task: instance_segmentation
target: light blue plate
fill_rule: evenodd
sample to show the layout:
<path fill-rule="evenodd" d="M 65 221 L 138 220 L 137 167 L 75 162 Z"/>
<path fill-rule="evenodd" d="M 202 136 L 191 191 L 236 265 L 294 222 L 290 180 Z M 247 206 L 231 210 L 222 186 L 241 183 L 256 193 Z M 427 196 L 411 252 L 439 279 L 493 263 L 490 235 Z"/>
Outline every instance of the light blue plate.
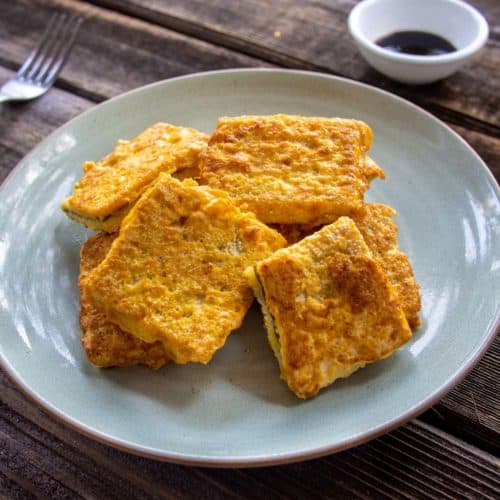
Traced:
<path fill-rule="evenodd" d="M 0 189 L 0 354 L 3 367 L 29 396 L 75 429 L 106 443 L 138 454 L 175 462 L 221 466 L 248 466 L 289 462 L 327 454 L 354 446 L 404 423 L 437 401 L 466 375 L 492 340 L 499 317 L 499 189 L 490 173 L 470 147 L 446 126 L 422 110 L 388 93 L 352 81 L 311 73 L 276 70 L 235 70 L 193 75 L 144 87 L 102 104 L 61 127 L 21 161 Z M 410 343 L 390 358 L 367 368 L 321 392 L 314 400 L 300 402 L 279 378 L 278 366 L 268 346 L 259 310 L 253 307 L 240 331 L 234 333 L 208 366 L 168 366 L 154 373 L 144 368 L 98 370 L 88 363 L 79 343 L 77 276 L 80 246 L 89 233 L 63 215 L 58 206 L 81 174 L 82 161 L 99 158 L 111 149 L 118 138 L 129 138 L 158 120 L 194 127 L 210 133 L 220 115 L 267 114 L 276 113 L 351 117 L 365 120 L 375 132 L 372 156 L 386 170 L 387 180 L 374 182 L 367 199 L 390 204 L 399 211 L 400 243 L 411 259 L 423 295 L 423 324 Z"/>

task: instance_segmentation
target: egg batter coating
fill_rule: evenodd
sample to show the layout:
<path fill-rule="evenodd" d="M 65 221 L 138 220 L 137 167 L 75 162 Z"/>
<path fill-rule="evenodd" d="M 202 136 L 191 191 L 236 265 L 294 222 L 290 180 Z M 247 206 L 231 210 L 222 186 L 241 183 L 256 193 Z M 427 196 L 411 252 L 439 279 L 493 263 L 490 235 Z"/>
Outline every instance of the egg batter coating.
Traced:
<path fill-rule="evenodd" d="M 372 178 L 384 176 L 382 169 L 372 161 L 366 159 L 366 153 L 370 147 L 372 139 L 372 130 L 362 121 L 334 118 L 322 118 L 282 115 L 267 116 L 244 116 L 233 118 L 221 117 L 206 150 L 200 155 L 201 180 L 211 187 L 227 191 L 232 199 L 239 205 L 244 205 L 254 212 L 259 220 L 268 223 L 304 223 L 317 225 L 330 222 L 340 215 L 348 215 L 360 209 L 363 203 L 363 196 Z"/>
<path fill-rule="evenodd" d="M 372 158 L 365 154 L 363 168 L 363 172 L 367 179 L 370 181 L 378 177 L 384 179 L 385 175 L 383 170 Z"/>
<path fill-rule="evenodd" d="M 398 295 L 402 308 L 411 327 L 418 327 L 421 323 L 418 313 L 421 307 L 420 288 L 415 279 L 411 264 L 406 254 L 400 251 L 397 238 L 398 227 L 393 219 L 398 213 L 391 207 L 382 203 L 365 204 L 365 208 L 352 217 L 374 258 L 381 266 Z"/>
<path fill-rule="evenodd" d="M 157 369 L 169 362 L 168 358 L 161 342 L 147 343 L 124 331 L 118 326 L 110 322 L 105 315 L 97 310 L 90 303 L 84 285 L 89 273 L 104 260 L 117 234 L 102 233 L 91 237 L 82 245 L 81 252 L 79 283 L 81 308 L 80 313 L 80 324 L 82 332 L 81 339 L 82 346 L 90 361 L 100 368 L 118 366 L 122 367 L 140 364 L 145 365 L 152 369 Z"/>
<path fill-rule="evenodd" d="M 112 152 L 96 162 L 86 161 L 83 166 L 84 176 L 75 184 L 72 195 L 62 202 L 61 208 L 71 218 L 91 229 L 112 232 L 118 229 L 122 220 L 143 192 L 158 176 L 160 172 L 172 173 L 181 172 L 185 169 L 192 175 L 198 171 L 199 154 L 206 146 L 209 136 L 191 128 L 174 126 L 166 123 L 156 123 L 131 140 L 120 140 Z"/>
<path fill-rule="evenodd" d="M 387 357 L 411 338 L 411 332 L 396 293 L 380 265 L 375 261 L 354 222 L 345 216 L 294 245 L 278 251 L 252 268 L 248 268 L 245 273 L 262 307 L 270 344 L 279 362 L 281 375 L 293 392 L 300 398 L 311 398 L 322 388 L 368 364 Z"/>
<path fill-rule="evenodd" d="M 148 189 L 123 221 L 119 234 L 106 258 L 89 276 L 85 283 L 85 290 L 94 306 L 122 328 L 147 342 L 161 341 L 170 358 L 177 363 L 197 362 L 208 363 L 216 350 L 223 346 L 229 333 L 240 326 L 244 316 L 253 300 L 253 294 L 243 274 L 245 268 L 270 255 L 286 243 L 283 237 L 257 220 L 253 214 L 241 212 L 225 194 L 187 180 L 181 183 L 166 174 L 160 174 L 158 180 Z"/>
<path fill-rule="evenodd" d="M 393 218 L 397 215 L 396 211 L 388 205 L 373 203 L 364 205 L 363 209 L 352 215 L 352 219 L 355 223 L 363 237 L 375 260 L 380 264 L 397 293 L 409 324 L 413 327 L 418 327 L 421 323 L 419 312 L 421 308 L 420 288 L 415 279 L 411 264 L 406 254 L 400 251 L 397 239 L 398 228 Z M 319 230 L 322 226 L 314 226 L 302 224 L 282 224 L 271 226 L 282 234 L 290 245 L 297 242 Z"/>

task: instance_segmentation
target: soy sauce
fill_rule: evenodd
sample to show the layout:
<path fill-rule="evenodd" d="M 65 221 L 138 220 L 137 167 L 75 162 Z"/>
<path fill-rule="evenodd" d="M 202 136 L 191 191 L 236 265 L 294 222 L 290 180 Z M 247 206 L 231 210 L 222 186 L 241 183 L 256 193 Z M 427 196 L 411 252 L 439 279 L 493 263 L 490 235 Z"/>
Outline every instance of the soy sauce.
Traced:
<path fill-rule="evenodd" d="M 442 37 L 429 32 L 419 31 L 397 31 L 378 39 L 375 43 L 384 49 L 400 53 L 425 56 L 432 56 L 446 54 L 458 50 L 449 41 Z"/>

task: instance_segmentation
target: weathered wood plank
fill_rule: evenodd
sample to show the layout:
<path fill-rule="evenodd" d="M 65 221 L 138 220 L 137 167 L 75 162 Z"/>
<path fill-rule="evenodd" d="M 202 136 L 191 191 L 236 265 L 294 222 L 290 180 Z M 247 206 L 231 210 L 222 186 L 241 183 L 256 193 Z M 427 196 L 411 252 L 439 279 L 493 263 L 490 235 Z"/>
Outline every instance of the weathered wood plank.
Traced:
<path fill-rule="evenodd" d="M 0 373 L 0 385 L 9 403 L 14 402 L 15 411 L 6 404 L 0 405 L 0 432 L 2 432 L 5 421 L 15 422 L 15 431 L 24 434 L 23 438 L 42 443 L 46 449 L 48 468 L 53 459 L 51 453 L 55 451 L 67 462 L 62 468 L 75 467 L 89 475 L 91 480 L 94 476 L 101 477 L 102 487 L 99 496 L 108 498 L 106 491 L 114 491 L 118 498 L 204 498 L 212 499 L 225 498 L 240 498 L 247 487 L 247 494 L 259 490 L 272 498 L 271 492 L 262 488 L 257 481 L 249 481 L 247 485 L 227 484 L 214 476 L 206 475 L 203 469 L 187 469 L 182 466 L 164 464 L 130 455 L 93 441 L 80 435 L 66 426 L 62 426 L 27 400 Z M 91 482 L 75 485 L 75 479 L 67 474 L 68 486 L 78 490 L 86 497 L 92 493 Z M 27 444 L 21 444 L 23 450 Z"/>
<path fill-rule="evenodd" d="M 209 470 L 164 464 L 126 454 L 95 442 L 58 423 L 27 399 L 0 372 L 0 498 L 27 498 L 38 496 L 64 498 L 94 497 L 161 498 L 240 498 L 244 497 L 281 498 L 357 497 L 364 498 L 420 498 L 426 496 L 445 498 L 499 498 L 498 460 L 425 424 L 416 422 L 361 447 L 322 459 L 282 467 L 247 470 Z M 97 79 L 93 89 L 91 79 L 82 87 L 74 80 L 63 78 L 63 86 L 91 99 L 82 99 L 56 88 L 39 101 L 19 106 L 5 106 L 0 109 L 0 182 L 16 162 L 54 128 L 91 106 L 92 102 L 128 89 L 126 75 L 130 68 L 121 68 L 122 81 L 112 82 L 121 71 L 112 71 L 103 78 L 97 72 L 91 75 Z M 439 426 L 480 443 L 489 441 L 498 443 L 498 392 L 500 345 L 498 339 L 475 370 L 435 408 L 444 418 L 438 421 Z M 454 128 L 476 148 L 499 178 L 499 141 L 480 132 L 491 133 L 490 123 L 478 124 L 476 115 L 472 123 L 476 131 L 468 131 L 469 118 Z M 453 108 L 427 102 L 451 122 L 458 121 Z M 111 15 L 104 24 L 106 29 L 122 30 Z M 7 57 L 6 64 L 13 69 L 18 62 Z M 121 49 L 128 55 L 128 40 L 123 40 Z M 10 73 L 0 67 L 0 80 Z M 69 1 L 57 3 L 70 8 Z M 191 71 L 186 58 L 186 72 Z M 231 60 L 231 51 L 224 51 Z M 43 2 L 51 7 L 55 2 Z M 151 49 L 140 46 L 147 53 Z M 155 58 L 147 58 L 153 65 Z M 0 61 L 3 48 L 0 43 Z M 461 419 L 463 430 L 457 423 Z"/>
<path fill-rule="evenodd" d="M 4 150 L 8 153 L 7 157 L 2 156 L 0 164 L 4 169 L 9 170 L 14 167 L 19 158 L 26 154 L 52 131 L 75 116 L 94 105 L 93 102 L 56 89 L 52 89 L 39 99 L 21 104 L 0 104 L 0 140 Z M 0 67 L 0 79 L 9 78 L 13 73 Z"/>
<path fill-rule="evenodd" d="M 14 412 L 7 404 L 0 404 L 0 436 L 6 433 L 11 447 L 4 446 L 5 463 L 13 464 L 13 473 L 17 479 L 26 477 L 28 485 L 31 469 L 36 470 L 40 477 L 41 487 L 36 486 L 35 491 L 56 484 L 71 490 L 74 496 L 78 495 L 87 498 L 138 498 L 142 499 L 163 498 L 187 498 L 191 488 L 195 491 L 205 490 L 204 478 L 194 472 L 189 479 L 186 475 L 179 475 L 180 466 L 172 466 L 169 471 L 161 470 L 161 464 L 123 453 L 83 437 L 52 419 L 20 395 Z M 225 498 L 220 488 L 213 487 L 210 495 L 204 498 Z M 143 462 L 151 462 L 147 477 L 143 475 Z M 24 465 L 23 471 L 18 471 L 16 456 Z M 35 425 L 32 419 L 36 419 Z"/>
<path fill-rule="evenodd" d="M 21 486 L 35 496 L 40 496 L 71 499 L 72 498 L 81 498 L 73 490 L 40 469 L 38 465 L 44 461 L 43 457 L 39 457 L 37 462 L 28 460 L 29 452 L 22 450 L 16 446 L 16 442 L 14 437 L 7 434 L 8 429 L 2 429 L 3 425 L 0 429 L 0 442 L 2 445 L 2 452 L 0 456 L 0 472 L 14 480 Z"/>
<path fill-rule="evenodd" d="M 81 437 L 66 429 L 72 437 L 62 443 L 72 447 L 71 452 L 62 452 L 57 440 L 61 427 L 45 416 L 47 422 L 51 422 L 50 430 L 40 434 L 23 431 L 30 437 L 58 453 L 62 453 L 63 459 L 87 472 L 96 468 L 100 471 L 107 470 L 118 478 L 130 469 L 139 470 L 146 462 L 148 473 L 144 478 L 139 474 L 134 475 L 130 485 L 136 491 L 147 492 L 151 496 L 174 497 L 193 497 L 193 491 L 202 492 L 201 497 L 210 498 L 236 496 L 241 493 L 242 484 L 247 486 L 242 492 L 273 493 L 277 496 L 294 497 L 293 493 L 308 495 L 311 491 L 320 495 L 326 486 L 328 491 L 334 491 L 344 497 L 350 495 L 374 497 L 390 494 L 396 497 L 408 496 L 408 492 L 418 493 L 422 491 L 431 494 L 444 496 L 453 493 L 458 497 L 461 491 L 470 496 L 489 495 L 492 490 L 491 476 L 485 485 L 472 482 L 473 487 L 457 489 L 462 486 L 460 479 L 450 488 L 442 478 L 426 481 L 426 474 L 413 474 L 414 462 L 405 463 L 412 451 L 405 452 L 402 457 L 394 457 L 384 448 L 380 464 L 377 453 L 371 448 L 361 457 L 365 462 L 377 464 L 373 470 L 364 467 L 361 474 L 358 465 L 360 457 L 352 458 L 354 451 L 346 452 L 348 459 L 342 454 L 333 457 L 333 467 L 329 460 L 321 460 L 275 469 L 260 469 L 250 471 L 209 471 L 196 469 L 197 480 L 193 486 L 199 490 L 192 490 L 192 478 L 183 467 L 160 464 L 120 453 Z M 0 164 L 0 176 L 4 175 L 18 159 L 54 128 L 82 110 L 92 105 L 88 100 L 76 98 L 64 92 L 53 89 L 52 93 L 37 101 L 20 107 L 4 107 L 0 120 L 0 152 L 4 152 Z M 489 365 L 470 386 L 472 393 L 487 401 L 481 411 L 477 419 L 479 425 L 470 427 L 474 430 L 482 428 L 492 432 L 492 426 L 497 426 L 499 422 L 491 419 L 496 401 L 488 396 L 496 393 L 483 383 L 483 379 L 492 373 Z M 498 169 L 498 141 L 481 133 L 471 132 L 464 128 L 456 128 L 485 157 L 489 155 L 487 161 Z M 106 82 L 101 89 L 89 79 L 82 94 L 98 100 L 107 96 L 106 92 L 128 90 L 129 81 L 123 78 L 118 82 Z M 66 473 L 61 484 L 44 470 L 51 470 L 49 466 L 35 470 L 35 485 L 41 484 L 36 493 L 43 492 L 47 494 L 57 492 L 64 497 L 65 491 L 56 489 L 71 476 Z M 478 369 L 476 369 L 463 384 L 453 391 L 437 408 L 442 414 L 448 400 L 457 390 L 456 413 L 468 422 L 471 417 L 470 409 L 475 405 L 460 389 Z M 81 443 L 87 441 L 97 447 L 98 453 L 90 445 L 81 462 L 74 462 L 76 455 L 80 455 Z M 40 427 L 38 417 L 31 421 L 21 412 L 22 417 L 17 422 L 30 427 L 34 422 Z M 124 465 L 109 468 L 109 462 L 116 461 L 116 454 L 121 455 Z M 66 88 L 76 88 L 80 93 L 80 87 L 71 80 L 62 80 Z M 471 473 L 475 478 L 483 475 L 482 468 L 474 466 Z M 311 482 L 311 477 L 317 477 L 321 477 L 321 490 L 315 490 L 316 484 Z M 392 480 L 393 475 L 409 479 L 409 486 L 402 480 L 396 484 Z M 442 427 L 455 430 L 456 423 L 446 421 Z M 23 478 L 14 465 L 8 472 L 18 477 Z M 115 26 L 111 15 L 105 29 Z M 39 410 L 31 403 L 27 403 L 28 411 Z M 113 73 L 106 76 L 112 81 L 118 74 Z M 14 61 L 9 59 L 7 63 L 14 67 Z M 464 403 L 469 412 L 462 412 Z M 158 488 L 152 488 L 150 484 L 159 484 Z M 51 438 L 56 444 L 48 446 Z M 129 70 L 122 69 L 122 77 Z M 392 447 L 400 450 L 400 443 Z M 38 467 L 38 456 L 33 465 Z M 8 422 L 16 420 L 9 415 Z M 421 461 L 426 464 L 425 453 Z M 28 482 L 26 487 L 30 487 L 34 483 Z M 85 461 L 88 452 L 91 458 Z M 408 436 L 402 440 L 407 444 Z M 91 56 L 91 49 L 85 55 Z M 428 444 L 429 450 L 436 450 Z M 484 386 L 486 395 L 481 393 Z M 61 2 L 65 7 L 69 2 Z M 432 434 L 432 444 L 436 437 Z M 330 479 L 335 475 L 335 483 Z M 76 486 L 67 484 L 70 489 Z M 124 53 L 131 49 L 127 46 Z M 11 429 L 14 435 L 18 431 Z"/>
<path fill-rule="evenodd" d="M 429 109 L 440 116 L 447 109 L 455 112 L 454 121 L 459 125 L 465 114 L 483 122 L 483 127 L 493 134 L 497 133 L 500 125 L 500 112 L 497 103 L 496 79 L 489 77 L 500 70 L 500 44 L 492 37 L 486 47 L 469 65 L 456 74 L 441 82 L 423 87 L 412 87 L 395 84 L 368 67 L 357 51 L 348 33 L 346 23 L 347 14 L 356 2 L 352 0 L 341 0 L 334 3 L 328 0 L 310 0 L 299 2 L 292 0 L 269 2 L 264 0 L 236 1 L 215 0 L 207 3 L 203 0 L 177 0 L 166 3 L 162 0 L 91 0 L 95 4 L 105 6 L 140 17 L 153 23 L 239 51 L 285 67 L 325 71 L 367 82 L 399 94 Z"/>
<path fill-rule="evenodd" d="M 75 116 L 94 105 L 93 102 L 56 89 L 52 89 L 41 98 L 20 104 L 16 103 L 0 104 L 0 184 L 4 180 L 20 159 L 55 129 Z M 0 81 L 4 81 L 11 77 L 13 72 L 0 66 Z"/>
<path fill-rule="evenodd" d="M 500 140 L 496 138 L 476 132 L 452 123 L 446 123 L 468 142 L 479 155 L 487 165 L 499 183 L 500 181 Z"/>
<path fill-rule="evenodd" d="M 454 389 L 435 406 L 419 418 L 440 428 L 450 431 L 472 443 L 494 454 L 500 455 L 500 337 L 497 337 L 488 351 L 478 364 L 459 386 Z"/>
<path fill-rule="evenodd" d="M 490 31 L 490 38 L 497 40 L 500 40 L 500 3 L 496 0 L 474 0 L 470 3 L 480 10 L 486 19 L 489 25 Z"/>
<path fill-rule="evenodd" d="M 0 382 L 4 403 L 0 408 L 0 435 L 6 435 L 10 443 L 23 454 L 27 473 L 32 468 L 40 474 L 49 469 L 59 485 L 85 497 L 96 492 L 93 488 L 94 474 L 98 474 L 102 481 L 102 497 L 109 491 L 115 491 L 118 496 L 122 490 L 137 493 L 137 497 L 151 496 L 161 498 L 219 498 L 256 496 L 260 494 L 268 498 L 309 498 L 358 496 L 362 498 L 376 498 L 390 495 L 395 498 L 419 498 L 427 495 L 442 498 L 494 498 L 500 486 L 497 459 L 428 425 L 415 422 L 378 439 L 357 448 L 317 460 L 273 468 L 228 470 L 189 468 L 132 456 L 93 441 L 56 422 L 24 397 L 1 373 Z M 89 475 L 89 483 L 67 472 L 73 468 L 79 469 L 79 474 Z M 13 468 L 18 475 L 18 462 L 13 462 Z M 43 446 L 45 453 L 32 453 Z M 9 454 L 15 457 L 15 451 L 10 450 Z M 45 479 L 39 483 L 45 488 Z"/>
<path fill-rule="evenodd" d="M 447 398 L 447 405 L 450 410 L 456 411 L 460 409 L 465 409 L 464 416 L 473 422 L 480 425 L 484 425 L 489 428 L 500 430 L 500 402 L 499 398 L 500 390 L 500 339 L 498 336 L 494 343 L 488 352 L 488 356 L 483 357 L 479 364 L 463 382 L 460 392 L 456 391 L 451 392 Z M 480 398 L 475 389 L 480 384 L 484 392 Z M 488 377 L 484 380 L 481 374 L 487 373 Z M 497 446 L 500 446 L 500 444 L 497 440 Z"/>
<path fill-rule="evenodd" d="M 483 53 L 471 67 L 443 82 L 417 89 L 392 83 L 367 67 L 357 54 L 345 30 L 345 14 L 352 4 L 351 0 L 340 2 L 333 7 L 323 1 L 313 5 L 306 1 L 300 8 L 291 0 L 275 3 L 213 2 L 208 8 L 198 0 L 165 4 L 161 0 L 139 1 L 97 0 L 102 4 L 139 15 L 151 22 L 146 23 L 102 9 L 69 0 L 22 0 L 5 5 L 0 20 L 0 62 L 13 69 L 19 65 L 39 38 L 50 14 L 55 8 L 76 11 L 89 18 L 78 38 L 78 43 L 58 84 L 97 101 L 153 81 L 190 72 L 233 67 L 266 66 L 262 59 L 288 67 L 326 71 L 359 79 L 393 91 L 421 105 L 447 121 L 474 128 L 490 135 L 499 133 L 494 79 L 480 77 L 498 72 L 499 56 L 498 44 Z M 276 38 L 265 16 L 286 24 L 287 29 L 282 27 L 280 37 Z M 160 28 L 153 23 L 205 39 L 219 46 L 203 42 Z M 230 50 L 224 50 L 223 45 L 260 58 L 248 57 Z M 330 64 L 320 62 L 326 56 Z M 28 9 L 32 15 L 24 16 Z M 233 38 L 239 43 L 230 43 Z"/>
<path fill-rule="evenodd" d="M 0 498 L 5 498 L 11 500 L 31 500 L 37 498 L 31 493 L 23 488 L 17 483 L 13 480 L 9 479 L 7 476 L 0 472 Z"/>
<path fill-rule="evenodd" d="M 395 496 L 451 498 L 464 497 L 477 497 L 481 496 L 493 498 L 500 485 L 498 481 L 498 462 L 494 459 L 483 468 L 478 462 L 462 455 L 461 448 L 462 444 L 450 436 L 424 424 L 418 424 L 414 428 L 411 424 L 370 443 L 352 450 L 353 460 L 352 467 L 371 476 L 374 486 Z M 342 461 L 342 457 L 334 455 L 327 460 Z"/>
<path fill-rule="evenodd" d="M 145 84 L 171 77 L 201 71 L 239 67 L 263 66 L 262 61 L 154 25 L 80 2 L 69 0 L 19 0 L 3 4 L 0 19 L 0 63 L 11 69 L 17 69 L 41 37 L 44 29 L 54 9 L 80 13 L 86 20 L 81 28 L 69 60 L 57 82 L 59 86 L 97 102 Z"/>
<path fill-rule="evenodd" d="M 2 160 L 0 166 L 0 184 L 3 182 L 9 173 L 12 167 L 16 165 L 23 155 L 19 154 L 3 145 L 0 145 L 0 157 Z"/>
<path fill-rule="evenodd" d="M 26 435 L 15 426 L 25 419 L 0 405 L 0 439 L 3 444 L 3 453 L 0 466 L 5 472 L 10 473 L 12 463 L 22 463 L 22 468 L 16 466 L 14 470 L 16 479 L 22 478 L 24 482 L 29 483 L 32 475 L 32 470 L 36 470 L 41 484 L 37 485 L 34 494 L 38 491 L 50 492 L 52 488 L 57 487 L 55 493 L 58 497 L 62 495 L 68 498 L 80 498 L 91 495 L 95 497 L 103 495 L 110 499 L 121 499 L 127 494 L 127 490 L 123 488 L 122 483 L 111 485 L 107 484 L 105 478 L 101 478 L 98 470 L 91 475 L 88 471 L 91 467 L 79 467 L 66 458 L 58 453 L 58 446 L 51 450 L 47 445 L 48 435 L 34 437 Z"/>

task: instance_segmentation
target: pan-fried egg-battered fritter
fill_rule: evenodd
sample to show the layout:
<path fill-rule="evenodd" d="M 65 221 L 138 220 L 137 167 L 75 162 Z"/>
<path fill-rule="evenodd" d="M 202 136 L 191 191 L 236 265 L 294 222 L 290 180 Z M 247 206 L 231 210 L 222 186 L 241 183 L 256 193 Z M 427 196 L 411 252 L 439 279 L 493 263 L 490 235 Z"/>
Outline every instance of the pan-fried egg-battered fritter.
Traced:
<path fill-rule="evenodd" d="M 243 204 L 256 214 L 258 219 L 267 223 L 300 223 L 317 224 L 328 223 L 340 215 L 349 215 L 362 207 L 364 194 L 372 177 L 383 177 L 383 170 L 365 156 L 372 142 L 372 130 L 362 121 L 334 118 L 321 118 L 281 115 L 268 116 L 244 116 L 232 118 L 220 118 L 206 150 L 200 155 L 201 180 L 211 187 L 227 191 L 230 197 L 239 205 Z"/>
<path fill-rule="evenodd" d="M 363 172 L 367 179 L 370 181 L 378 177 L 383 179 L 385 178 L 385 174 L 382 168 L 370 157 L 366 155 L 364 158 L 363 168 Z"/>
<path fill-rule="evenodd" d="M 409 324 L 412 328 L 421 325 L 419 314 L 421 306 L 419 287 L 415 279 L 412 267 L 406 254 L 400 251 L 397 239 L 398 228 L 393 219 L 398 213 L 391 207 L 383 204 L 367 204 L 359 211 L 351 217 L 364 239 L 374 258 L 380 264 L 397 293 Z M 320 229 L 320 227 L 302 224 L 281 224 L 272 226 L 285 237 L 289 245 L 299 241 Z"/>
<path fill-rule="evenodd" d="M 98 367 L 128 366 L 142 364 L 156 370 L 170 361 L 161 342 L 147 343 L 124 331 L 108 320 L 104 314 L 98 311 L 90 304 L 84 285 L 86 279 L 91 270 L 95 268 L 106 256 L 117 234 L 101 233 L 88 239 L 81 248 L 81 255 L 79 280 L 81 309 L 80 314 L 80 322 L 82 333 L 81 340 L 82 346 L 90 361 Z"/>
<path fill-rule="evenodd" d="M 143 195 L 122 223 L 119 234 L 106 258 L 88 277 L 84 284 L 85 292 L 94 306 L 120 327 L 147 342 L 161 341 L 169 357 L 177 363 L 198 362 L 207 363 L 223 344 L 231 331 L 239 327 L 253 299 L 253 294 L 243 274 L 245 268 L 266 257 L 286 244 L 283 237 L 257 220 L 253 214 L 241 212 L 225 194 L 187 180 L 182 183 L 165 174 L 160 174 L 159 178 Z"/>
<path fill-rule="evenodd" d="M 375 260 L 380 264 L 397 293 L 403 310 L 411 327 L 418 327 L 421 323 L 419 313 L 421 306 L 419 287 L 415 279 L 412 267 L 406 254 L 400 251 L 397 239 L 398 228 L 393 218 L 398 214 L 392 207 L 382 204 L 374 203 L 365 205 L 364 209 L 356 214 L 352 218 L 363 237 Z"/>
<path fill-rule="evenodd" d="M 279 362 L 282 377 L 294 393 L 301 398 L 311 397 L 338 378 L 346 377 L 367 364 L 385 358 L 411 338 L 411 332 L 396 293 L 379 264 L 375 261 L 354 222 L 345 216 L 294 245 L 278 251 L 252 268 L 248 268 L 245 273 L 262 306 L 270 344 Z"/>
<path fill-rule="evenodd" d="M 63 201 L 61 207 L 69 217 L 92 229 L 112 232 L 118 229 L 122 220 L 143 192 L 158 176 L 160 172 L 173 173 L 189 169 L 190 174 L 197 173 L 199 154 L 206 146 L 209 136 L 191 128 L 174 126 L 166 123 L 157 123 L 144 131 L 132 140 L 120 140 L 112 152 L 97 162 L 84 162 L 84 176 L 75 184 L 72 195 Z"/>

